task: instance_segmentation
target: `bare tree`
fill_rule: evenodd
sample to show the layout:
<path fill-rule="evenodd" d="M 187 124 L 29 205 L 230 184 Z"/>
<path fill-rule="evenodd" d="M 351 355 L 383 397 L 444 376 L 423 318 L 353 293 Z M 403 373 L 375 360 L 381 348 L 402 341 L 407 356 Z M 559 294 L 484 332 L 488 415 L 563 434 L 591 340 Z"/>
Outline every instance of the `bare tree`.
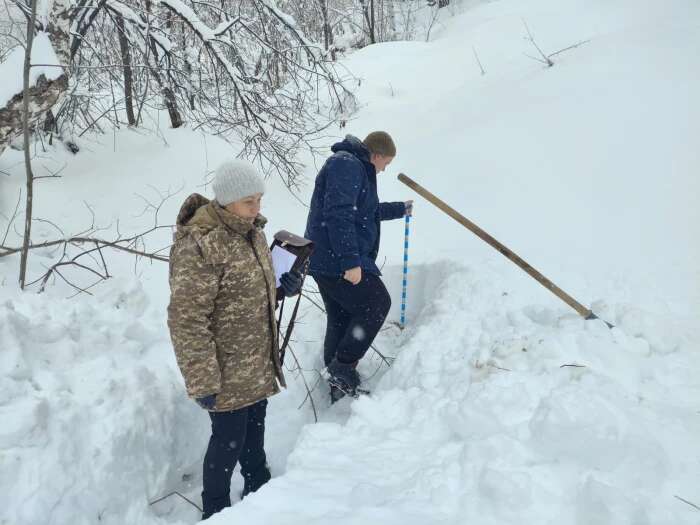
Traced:
<path fill-rule="evenodd" d="M 138 127 L 160 110 L 166 110 L 172 127 L 188 125 L 243 145 L 242 155 L 259 162 L 266 172 L 276 172 L 288 186 L 294 187 L 301 167 L 296 160 L 299 149 L 313 149 L 313 139 L 330 125 L 342 125 L 355 108 L 353 97 L 342 81 L 350 77 L 334 61 L 344 45 L 358 46 L 399 38 L 410 38 L 417 19 L 434 21 L 435 14 L 446 2 L 431 3 L 424 0 L 223 0 L 213 3 L 191 0 L 58 0 L 52 3 L 52 13 L 35 26 L 49 32 L 66 74 L 52 81 L 40 81 L 30 89 L 30 129 L 43 118 L 43 131 L 65 138 L 80 137 L 89 132 L 104 132 L 125 122 Z M 21 93 L 0 112 L 0 148 L 4 148 L 21 129 Z M 28 12 L 23 0 L 12 0 L 22 12 Z M 68 143 L 73 152 L 78 146 Z"/>
<path fill-rule="evenodd" d="M 332 60 L 335 61 L 336 57 L 335 50 L 333 46 L 334 39 L 333 36 L 333 32 L 330 21 L 328 4 L 328 0 L 317 0 L 321 16 L 323 28 L 324 46 L 326 51 L 330 51 Z"/>
<path fill-rule="evenodd" d="M 21 289 L 25 288 L 26 270 L 31 233 L 33 198 L 33 175 L 31 165 L 30 147 L 29 118 L 29 101 L 30 73 L 32 50 L 34 35 L 34 29 L 36 21 L 37 0 L 31 0 L 30 11 L 27 21 L 27 39 L 25 50 L 23 72 L 23 102 L 22 123 L 24 143 L 24 154 L 26 174 L 26 184 L 27 190 L 25 210 L 25 224 L 21 256 L 19 280 Z"/>
<path fill-rule="evenodd" d="M 124 83 L 124 97 L 127 116 L 129 125 L 135 125 L 136 121 L 133 104 L 133 80 L 131 64 L 131 54 L 128 40 L 125 34 L 125 26 L 123 17 L 119 14 L 115 16 L 115 20 L 120 48 L 122 60 Z"/>
<path fill-rule="evenodd" d="M 373 44 L 377 42 L 375 31 L 376 26 L 375 7 L 374 0 L 359 0 L 361 6 L 364 19 L 367 29 L 370 44 Z"/>
<path fill-rule="evenodd" d="M 48 114 L 44 128 L 63 136 L 81 136 L 88 131 L 101 132 L 124 121 L 137 126 L 145 115 L 163 108 L 167 110 L 172 128 L 187 123 L 243 145 L 243 154 L 261 164 L 266 171 L 277 172 L 289 186 L 295 185 L 300 166 L 295 159 L 299 148 L 312 148 L 311 139 L 328 126 L 339 121 L 354 110 L 353 98 L 323 47 L 306 37 L 295 19 L 287 15 L 271 0 L 222 0 L 216 4 L 192 0 L 99 0 L 95 5 L 79 0 L 72 10 L 73 32 L 61 32 L 62 41 L 52 38 L 53 47 L 63 49 L 61 63 L 67 66 L 60 95 L 49 99 L 41 107 L 32 100 L 29 108 L 38 108 L 30 123 Z M 6 146 L 21 127 L 21 120 L 0 117 L 0 147 Z M 12 0 L 26 11 L 23 0 Z M 73 0 L 58 0 L 53 4 L 68 4 Z M 328 45 L 333 39 L 327 25 Z M 2 112 L 14 111 L 10 103 Z M 41 83 L 42 94 L 50 91 Z"/>
<path fill-rule="evenodd" d="M 68 50 L 62 63 L 67 67 L 61 96 L 49 100 L 37 113 L 45 117 L 44 129 L 61 136 L 81 136 L 88 131 L 102 132 L 125 121 L 137 126 L 156 111 L 166 109 L 173 128 L 187 124 L 243 144 L 243 155 L 260 162 L 266 171 L 276 172 L 292 187 L 300 167 L 294 159 L 299 148 L 313 148 L 311 139 L 330 125 L 343 123 L 354 110 L 354 101 L 343 83 L 346 73 L 335 66 L 337 53 L 347 46 L 360 47 L 369 43 L 413 37 L 415 27 L 421 26 L 421 39 L 429 29 L 420 25 L 434 20 L 437 10 L 449 2 L 418 0 L 220 0 L 216 3 L 186 0 L 60 0 L 53 5 L 68 5 L 72 19 L 63 18 L 63 41 L 52 38 L 54 45 Z M 0 148 L 9 143 L 1 129 L 19 130 L 17 123 L 0 118 Z M 11 0 L 20 7 L 28 0 Z"/>

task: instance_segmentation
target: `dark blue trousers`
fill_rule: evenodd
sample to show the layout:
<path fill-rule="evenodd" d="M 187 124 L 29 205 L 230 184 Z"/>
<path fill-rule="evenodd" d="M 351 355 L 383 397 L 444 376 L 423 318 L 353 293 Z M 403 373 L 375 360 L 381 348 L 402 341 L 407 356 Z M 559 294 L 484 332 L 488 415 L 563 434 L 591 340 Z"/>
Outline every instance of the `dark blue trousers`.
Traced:
<path fill-rule="evenodd" d="M 209 412 L 212 424 L 212 433 L 203 463 L 203 490 L 202 494 L 203 512 L 203 520 L 231 505 L 230 490 L 232 474 L 238 461 L 241 466 L 241 472 L 244 478 L 244 495 L 255 491 L 270 479 L 270 473 L 266 463 L 266 457 L 264 449 L 264 437 L 267 400 L 262 400 L 250 406 L 227 412 Z"/>
<path fill-rule="evenodd" d="M 353 363 L 362 358 L 370 347 L 386 318 L 391 305 L 391 299 L 387 290 L 379 276 L 364 272 L 361 280 L 356 286 L 340 277 L 313 275 L 326 308 L 327 324 L 324 345 L 324 362 L 326 366 L 336 357 L 343 363 Z"/>

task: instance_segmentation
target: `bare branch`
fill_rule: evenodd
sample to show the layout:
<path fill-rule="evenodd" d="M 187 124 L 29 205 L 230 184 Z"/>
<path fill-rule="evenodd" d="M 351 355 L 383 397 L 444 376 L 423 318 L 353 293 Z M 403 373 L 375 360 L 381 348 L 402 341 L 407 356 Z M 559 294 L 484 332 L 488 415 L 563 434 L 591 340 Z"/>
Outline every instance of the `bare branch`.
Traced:
<path fill-rule="evenodd" d="M 18 215 L 19 205 L 21 201 L 21 195 L 22 193 L 20 189 L 18 196 L 18 199 L 14 210 L 12 215 L 8 219 L 7 217 L 8 223 L 2 241 L 0 245 L 4 245 L 6 241 L 11 226 Z"/>
<path fill-rule="evenodd" d="M 485 76 L 485 71 L 483 67 L 479 57 L 477 53 L 476 49 L 473 45 L 472 47 L 473 53 L 478 64 L 481 72 L 482 77 L 484 74 Z"/>
<path fill-rule="evenodd" d="M 155 260 L 166 262 L 169 260 L 168 257 L 158 255 L 135 249 L 125 245 L 133 242 L 136 238 L 149 233 L 156 229 L 169 228 L 173 226 L 159 226 L 131 238 L 114 241 L 108 241 L 99 238 L 85 237 L 71 237 L 67 239 L 55 240 L 37 244 L 33 244 L 28 247 L 30 249 L 45 248 L 64 244 L 79 245 L 87 243 L 93 244 L 97 244 L 101 247 L 106 247 Z M 5 251 L 0 254 L 0 258 L 20 252 L 22 248 L 0 246 Z"/>
<path fill-rule="evenodd" d="M 683 502 L 700 511 L 700 506 L 697 505 L 687 500 L 676 495 L 674 495 L 675 498 Z"/>
<path fill-rule="evenodd" d="M 562 49 L 553 53 L 549 55 L 550 58 L 557 55 L 569 50 L 576 48 L 589 42 L 590 42 L 590 39 L 589 39 L 577 43 Z"/>
<path fill-rule="evenodd" d="M 312 394 L 312 390 L 310 389 L 305 377 L 303 370 L 297 357 L 290 343 L 288 348 L 296 364 L 305 387 L 307 394 L 304 400 L 300 406 L 301 406 L 305 403 L 306 399 L 309 399 L 314 415 L 314 421 L 318 423 L 318 416 L 314 400 Z"/>
<path fill-rule="evenodd" d="M 536 49 L 542 58 L 542 62 L 546 64 L 548 67 L 552 67 L 555 63 L 546 55 L 544 53 L 534 39 L 529 28 L 529 27 L 524 18 L 521 18 L 522 22 L 526 29 L 528 35 L 527 40 L 529 40 Z"/>

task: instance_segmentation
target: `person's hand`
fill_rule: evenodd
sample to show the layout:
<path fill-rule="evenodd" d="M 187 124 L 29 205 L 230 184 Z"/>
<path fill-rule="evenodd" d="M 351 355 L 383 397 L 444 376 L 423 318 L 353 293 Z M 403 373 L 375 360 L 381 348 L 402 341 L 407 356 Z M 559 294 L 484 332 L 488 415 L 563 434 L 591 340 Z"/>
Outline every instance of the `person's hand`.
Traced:
<path fill-rule="evenodd" d="M 409 201 L 405 201 L 405 216 L 412 216 L 413 214 L 413 200 L 407 200 Z"/>
<path fill-rule="evenodd" d="M 200 407 L 207 410 L 212 410 L 216 403 L 216 398 L 217 394 L 213 394 L 206 396 L 194 399 Z"/>
<path fill-rule="evenodd" d="M 344 279 L 348 281 L 354 285 L 357 285 L 361 281 L 362 277 L 362 271 L 360 266 L 344 271 Z"/>
<path fill-rule="evenodd" d="M 301 290 L 303 281 L 302 277 L 300 273 L 296 271 L 292 271 L 284 273 L 280 276 L 280 287 L 281 287 L 285 297 L 290 297 L 298 294 Z"/>

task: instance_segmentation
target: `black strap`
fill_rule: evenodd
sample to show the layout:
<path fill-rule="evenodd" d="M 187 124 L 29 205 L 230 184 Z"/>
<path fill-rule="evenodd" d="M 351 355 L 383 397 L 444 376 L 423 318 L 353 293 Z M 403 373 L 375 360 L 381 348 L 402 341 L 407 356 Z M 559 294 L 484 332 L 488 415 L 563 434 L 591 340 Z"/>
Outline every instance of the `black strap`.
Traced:
<path fill-rule="evenodd" d="M 299 308 L 302 295 L 300 291 L 285 333 L 284 339 L 279 351 L 280 364 L 283 365 L 286 349 L 289 343 L 294 327 Z M 308 259 L 304 266 L 302 274 L 302 288 L 308 270 L 309 264 Z M 285 299 L 283 298 L 281 303 L 278 324 L 281 327 L 282 318 Z M 278 332 L 278 345 L 279 343 L 279 330 Z"/>

